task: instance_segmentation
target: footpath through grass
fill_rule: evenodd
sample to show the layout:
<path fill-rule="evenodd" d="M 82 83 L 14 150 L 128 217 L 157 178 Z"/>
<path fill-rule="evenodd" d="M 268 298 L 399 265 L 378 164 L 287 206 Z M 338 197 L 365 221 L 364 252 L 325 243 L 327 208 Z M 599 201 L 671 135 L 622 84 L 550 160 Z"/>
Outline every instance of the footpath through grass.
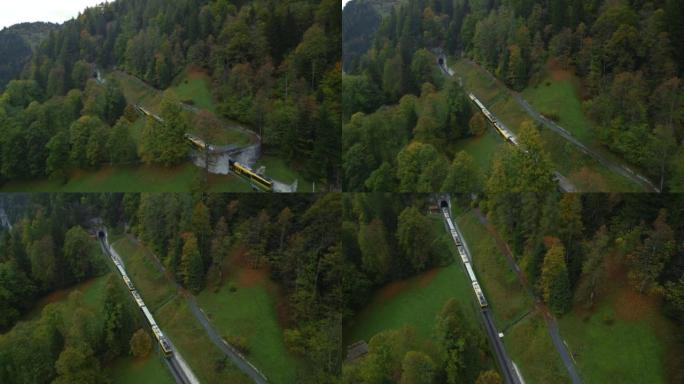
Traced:
<path fill-rule="evenodd" d="M 446 302 L 451 298 L 456 298 L 459 302 L 464 315 L 473 330 L 477 332 L 481 329 L 479 322 L 479 307 L 475 302 L 470 282 L 461 265 L 455 258 L 456 254 L 455 246 L 451 240 L 449 249 L 445 250 L 454 262 L 445 267 L 436 268 L 410 278 L 390 283 L 377 290 L 367 307 L 347 326 L 344 339 L 346 345 L 361 340 L 369 341 L 371 337 L 380 332 L 391 329 L 397 329 L 403 326 L 408 325 L 415 329 L 419 336 L 428 339 L 434 337 L 435 321 L 436 317 Z M 432 228 L 438 236 L 449 237 L 445 229 L 441 215 L 436 215 L 432 217 Z"/>
<path fill-rule="evenodd" d="M 456 219 L 471 253 L 473 266 L 481 286 L 486 296 L 498 330 L 504 333 L 504 344 L 509 355 L 521 371 L 524 379 L 528 383 L 564 383 L 569 381 L 564 365 L 553 345 L 542 316 L 536 309 L 533 301 L 519 281 L 516 275 L 510 268 L 505 256 L 500 250 L 494 238 L 479 220 L 473 210 L 460 215 Z"/>
<path fill-rule="evenodd" d="M 213 325 L 224 338 L 239 336 L 245 338 L 249 350 L 246 354 L 247 358 L 263 372 L 272 384 L 296 384 L 296 372 L 299 363 L 285 348 L 282 328 L 278 321 L 277 307 L 278 303 L 278 287 L 270 281 L 265 270 L 254 270 L 232 263 L 225 269 L 230 272 L 227 280 L 218 291 L 207 288 L 196 298 Z M 231 291 L 232 286 L 235 290 Z"/>

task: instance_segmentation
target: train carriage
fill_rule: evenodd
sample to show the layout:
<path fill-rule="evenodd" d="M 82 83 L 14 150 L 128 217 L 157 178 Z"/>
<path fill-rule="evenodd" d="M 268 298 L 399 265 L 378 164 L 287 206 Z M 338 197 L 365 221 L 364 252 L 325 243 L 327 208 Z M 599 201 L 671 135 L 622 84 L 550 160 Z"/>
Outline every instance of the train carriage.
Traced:
<path fill-rule="evenodd" d="M 466 263 L 465 266 L 471 282 L 477 282 L 477 279 L 470 263 Z"/>
<path fill-rule="evenodd" d="M 149 311 L 146 306 L 142 306 L 141 309 L 148 322 L 149 325 L 153 327 L 157 326 L 157 325 L 152 315 Z"/>
<path fill-rule="evenodd" d="M 460 238 L 457 231 L 456 230 L 450 231 L 453 238 L 457 245 L 458 246 L 462 245 Z"/>
<path fill-rule="evenodd" d="M 140 308 L 144 307 L 145 305 L 145 304 L 142 298 L 138 292 L 135 290 L 131 291 L 131 292 L 136 302 Z"/>
<path fill-rule="evenodd" d="M 469 264 L 469 260 L 467 255 L 462 245 L 457 247 L 458 248 L 459 256 L 460 256 L 463 263 L 465 264 Z"/>
<path fill-rule="evenodd" d="M 243 176 L 247 178 L 255 185 L 260 188 L 264 190 L 271 191 L 273 188 L 273 182 L 270 180 L 258 174 L 249 168 L 237 162 L 230 160 L 229 162 L 230 168 L 233 172 L 239 175 Z"/>
<path fill-rule="evenodd" d="M 474 281 L 472 284 L 473 288 L 474 291 L 478 300 L 479 304 L 481 308 L 484 308 L 488 306 L 488 304 L 482 291 L 481 287 L 479 286 L 478 282 Z"/>
<path fill-rule="evenodd" d="M 132 282 L 128 277 L 128 276 L 124 274 L 123 277 L 123 279 L 126 285 L 130 291 L 134 291 L 135 289 L 135 288 Z"/>
<path fill-rule="evenodd" d="M 167 356 L 171 355 L 173 351 L 170 343 L 156 324 L 152 328 L 154 335 L 158 342 L 163 353 Z"/>

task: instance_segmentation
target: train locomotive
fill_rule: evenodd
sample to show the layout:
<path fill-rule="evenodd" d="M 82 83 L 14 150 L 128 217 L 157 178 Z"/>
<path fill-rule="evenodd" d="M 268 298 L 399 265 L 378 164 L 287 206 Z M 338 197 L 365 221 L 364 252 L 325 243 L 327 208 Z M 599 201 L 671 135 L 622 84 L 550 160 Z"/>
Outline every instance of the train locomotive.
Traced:
<path fill-rule="evenodd" d="M 454 240 L 457 245 L 457 249 L 462 262 L 465 267 L 471 283 L 474 292 L 481 308 L 485 308 L 489 306 L 477 279 L 467 254 L 465 250 L 464 245 L 449 215 L 448 207 L 443 206 L 442 211 L 451 233 Z"/>

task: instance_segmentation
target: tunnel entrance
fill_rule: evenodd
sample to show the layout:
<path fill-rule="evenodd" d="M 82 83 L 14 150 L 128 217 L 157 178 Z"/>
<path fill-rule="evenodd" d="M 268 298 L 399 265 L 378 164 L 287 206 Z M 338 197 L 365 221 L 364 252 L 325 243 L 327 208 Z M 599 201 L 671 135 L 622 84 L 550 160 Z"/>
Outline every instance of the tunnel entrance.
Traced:
<path fill-rule="evenodd" d="M 101 231 L 98 231 L 98 236 L 100 239 L 104 239 L 105 235 L 105 234 L 103 230 L 99 230 Z"/>
<path fill-rule="evenodd" d="M 448 204 L 446 200 L 442 200 L 440 204 L 440 207 L 443 208 L 448 208 Z"/>
<path fill-rule="evenodd" d="M 444 59 L 441 57 L 438 58 L 438 64 L 441 65 L 439 66 L 444 65 Z"/>

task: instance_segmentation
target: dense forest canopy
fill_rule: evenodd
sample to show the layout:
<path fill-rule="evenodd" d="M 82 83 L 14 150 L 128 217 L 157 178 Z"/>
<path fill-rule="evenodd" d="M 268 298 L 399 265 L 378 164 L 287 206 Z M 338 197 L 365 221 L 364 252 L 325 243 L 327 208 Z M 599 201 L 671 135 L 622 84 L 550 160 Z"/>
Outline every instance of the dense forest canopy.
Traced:
<path fill-rule="evenodd" d="M 227 257 L 234 248 L 247 249 L 246 259 L 251 268 L 265 268 L 283 289 L 285 324 L 284 340 L 286 347 L 303 361 L 299 382 L 306 383 L 330 382 L 339 372 L 341 363 L 341 321 L 349 312 L 349 286 L 345 285 L 350 269 L 342 257 L 339 234 L 342 201 L 339 194 L 293 196 L 210 194 L 63 194 L 0 195 L 0 206 L 17 203 L 11 211 L 13 230 L 0 230 L 0 314 L 0 330 L 7 331 L 29 311 L 40 296 L 102 274 L 111 269 L 94 238 L 85 229 L 99 225 L 93 218 L 100 218 L 111 231 L 121 231 L 125 228 L 154 252 L 176 281 L 195 294 L 205 289 L 219 289 L 228 268 Z M 64 376 L 58 361 L 74 347 L 91 360 L 104 364 L 127 351 L 111 343 L 127 343 L 135 329 L 130 323 L 136 317 L 130 313 L 112 313 L 104 331 L 99 321 L 87 326 L 101 330 L 91 340 L 72 342 L 59 326 L 52 324 L 54 306 L 44 310 L 40 321 L 17 326 L 22 330 L 40 329 L 44 326 L 56 335 L 48 351 L 39 355 L 40 365 L 17 376 L 16 372 L 25 365 L 28 357 L 10 347 L 17 340 L 36 340 L 35 348 L 45 347 L 44 340 L 15 329 L 6 337 L 0 337 L 0 379 L 4 382 L 49 382 L 57 376 Z M 72 368 L 68 373 L 80 375 L 100 367 L 83 365 Z M 105 332 L 123 332 L 114 337 Z M 125 295 L 121 300 L 130 303 L 130 298 Z"/>
<path fill-rule="evenodd" d="M 62 179 L 69 170 L 76 168 L 95 168 L 104 163 L 123 164 L 149 159 L 143 147 L 141 154 L 131 153 L 125 127 L 136 117 L 134 112 L 124 114 L 125 102 L 119 85 L 110 80 L 104 85 L 92 79 L 95 69 L 118 68 L 136 76 L 155 87 L 165 89 L 182 69 L 190 65 L 200 68 L 210 74 L 218 111 L 221 115 L 247 124 L 261 134 L 265 147 L 286 159 L 301 164 L 306 176 L 336 186 L 339 154 L 341 11 L 336 0 L 313 1 L 301 0 L 280 1 L 266 0 L 244 1 L 211 0 L 155 1 L 119 0 L 88 9 L 52 33 L 39 47 L 19 79 L 11 81 L 0 100 L 0 176 L 3 180 L 52 176 Z M 189 122 L 177 121 L 162 134 L 172 142 Z M 172 120 L 185 119 L 172 113 L 161 117 Z M 171 163 L 180 162 L 184 156 L 176 156 Z"/>
<path fill-rule="evenodd" d="M 448 55 L 469 57 L 483 66 L 514 90 L 519 91 L 531 85 L 550 62 L 577 75 L 581 81 L 583 112 L 595 123 L 593 133 L 600 143 L 643 171 L 670 191 L 684 188 L 684 93 L 681 82 L 684 36 L 681 20 L 684 15 L 684 5 L 679 1 L 618 1 L 548 0 L 541 2 L 513 0 L 411 0 L 394 8 L 383 18 L 367 53 L 344 63 L 347 76 L 343 76 L 343 118 L 346 123 L 356 112 L 371 113 L 382 105 L 398 103 L 404 95 L 421 95 L 425 81 L 439 86 L 440 81 L 429 71 L 435 60 L 426 50 L 440 49 Z M 384 161 L 396 169 L 397 151 L 368 165 L 369 170 L 355 170 L 357 145 L 371 147 L 377 144 L 369 137 L 358 139 L 345 122 L 343 152 L 346 185 L 355 190 L 372 189 L 363 185 L 373 171 L 381 172 Z M 468 126 L 443 119 L 435 123 L 441 131 L 467 131 Z M 402 135 L 392 126 L 385 128 L 407 139 L 427 144 L 415 134 Z M 353 7 L 351 2 L 345 9 L 350 8 L 349 19 L 354 17 L 356 7 L 364 7 L 363 2 Z M 349 35 L 352 52 L 358 44 L 356 35 Z M 418 129 L 414 121 L 409 121 L 408 131 Z M 446 147 L 436 149 L 453 159 Z M 378 139 L 386 140 L 390 137 L 382 133 Z"/>
<path fill-rule="evenodd" d="M 48 36 L 49 32 L 57 28 L 56 24 L 38 22 L 36 23 L 23 23 L 4 28 L 0 32 L 0 91 L 4 90 L 7 83 L 19 75 L 30 60 L 34 49 Z"/>
<path fill-rule="evenodd" d="M 679 324 L 684 324 L 684 303 L 681 299 L 684 287 L 684 228 L 683 224 L 684 200 L 679 194 L 665 195 L 635 194 L 614 195 L 602 194 L 503 194 L 488 195 L 482 206 L 524 268 L 528 279 L 554 312 L 562 315 L 575 305 L 591 307 L 601 293 L 607 277 L 605 266 L 609 263 L 624 265 L 629 283 L 639 292 L 666 298 L 663 310 Z"/>

